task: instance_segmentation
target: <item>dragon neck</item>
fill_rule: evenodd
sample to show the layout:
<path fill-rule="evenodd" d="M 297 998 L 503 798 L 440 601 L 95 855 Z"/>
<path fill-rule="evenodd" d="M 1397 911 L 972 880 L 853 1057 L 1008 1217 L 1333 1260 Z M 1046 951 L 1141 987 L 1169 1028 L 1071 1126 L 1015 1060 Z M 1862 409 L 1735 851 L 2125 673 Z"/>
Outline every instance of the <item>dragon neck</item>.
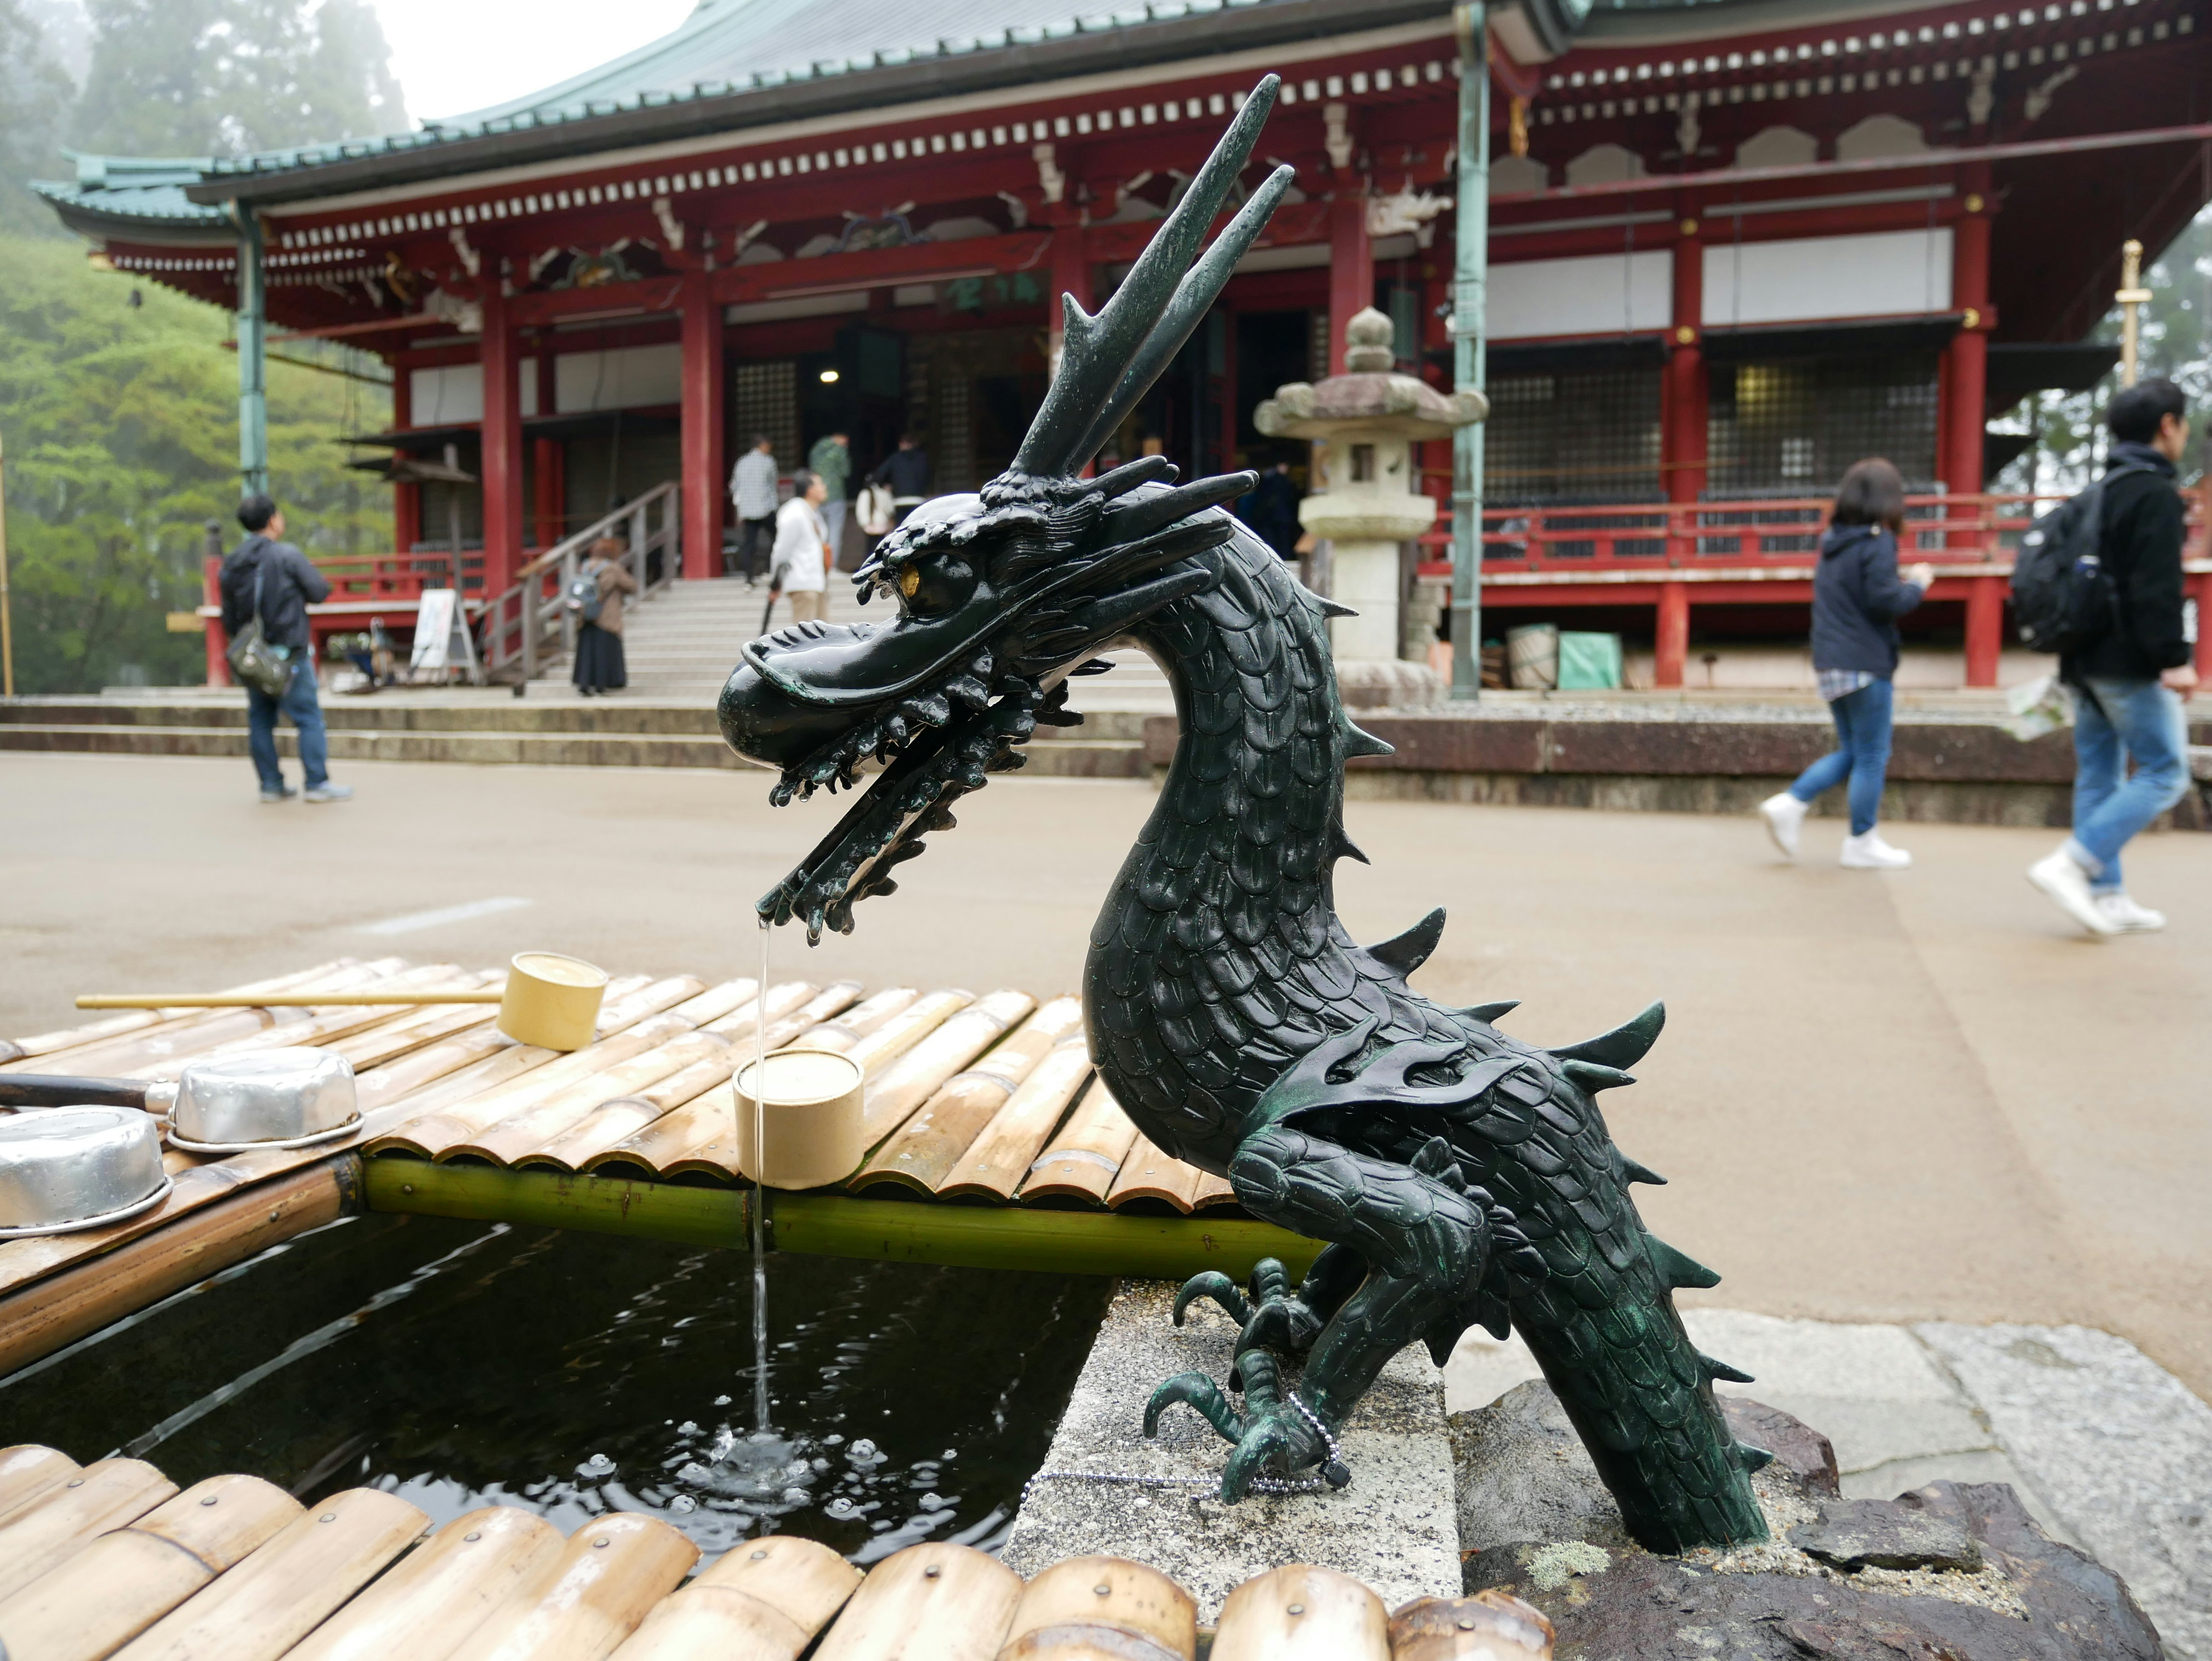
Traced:
<path fill-rule="evenodd" d="M 1334 913 L 1333 864 L 1352 849 L 1342 830 L 1343 764 L 1369 741 L 1346 719 L 1337 691 L 1322 605 L 1269 550 L 1242 533 L 1219 551 L 1221 581 L 1155 614 L 1137 636 L 1170 675 L 1178 709 L 1180 741 L 1158 804 L 1122 867 L 1095 928 L 1085 977 L 1095 1058 L 1109 1086 L 1152 1140 L 1209 1165 L 1216 1151 L 1192 1129 L 1191 1102 L 1205 1121 L 1217 1103 L 1224 1135 L 1278 1074 L 1328 1030 L 1317 1019 L 1283 1020 L 1275 987 L 1315 979 L 1350 989 L 1358 973 L 1347 959 L 1353 948 Z M 1177 1065 L 1158 1066 L 1163 1050 Z"/>

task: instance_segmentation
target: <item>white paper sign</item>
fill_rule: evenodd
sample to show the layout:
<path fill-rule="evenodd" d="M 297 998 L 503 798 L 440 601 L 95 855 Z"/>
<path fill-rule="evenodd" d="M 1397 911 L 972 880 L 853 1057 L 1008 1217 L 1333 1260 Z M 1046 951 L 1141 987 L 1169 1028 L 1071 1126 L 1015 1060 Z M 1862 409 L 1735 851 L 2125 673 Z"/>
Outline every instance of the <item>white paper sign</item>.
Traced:
<path fill-rule="evenodd" d="M 421 595 L 410 659 L 410 668 L 436 670 L 449 667 L 449 655 L 456 615 L 456 592 L 451 588 L 424 588 Z"/>

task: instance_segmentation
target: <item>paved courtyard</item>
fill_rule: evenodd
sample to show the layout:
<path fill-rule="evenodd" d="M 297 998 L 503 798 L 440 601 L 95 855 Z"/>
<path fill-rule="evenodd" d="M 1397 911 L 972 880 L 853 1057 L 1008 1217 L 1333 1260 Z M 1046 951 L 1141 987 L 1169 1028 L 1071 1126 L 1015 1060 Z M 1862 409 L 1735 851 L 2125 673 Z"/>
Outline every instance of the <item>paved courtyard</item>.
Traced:
<path fill-rule="evenodd" d="M 1540 1042 L 1580 1039 L 1665 996 L 1668 1033 L 1607 1110 L 1621 1145 L 1673 1182 L 1638 1193 L 1652 1229 L 1727 1278 L 1685 1304 L 1846 1323 L 2008 1322 L 2109 1329 L 2212 1397 L 2212 1211 L 2203 1195 L 2212 1165 L 2212 837 L 2152 837 L 2129 855 L 2135 891 L 2172 915 L 2168 934 L 2095 944 L 2072 937 L 2020 876 L 2048 833 L 1937 824 L 1900 830 L 1919 865 L 1894 877 L 1837 870 L 1833 821 L 1814 822 L 1804 866 L 1783 867 L 1751 824 L 1693 817 L 1354 801 L 1347 821 L 1374 864 L 1340 867 L 1340 909 L 1362 939 L 1393 934 L 1440 902 L 1453 921 L 1419 984 L 1442 1000 L 1524 999 L 1508 1026 Z M 838 804 L 769 810 L 762 775 L 355 764 L 343 772 L 361 794 L 343 807 L 261 806 L 243 761 L 0 755 L 0 1034 L 69 1025 L 78 990 L 208 989 L 344 954 L 488 964 L 528 946 L 569 950 L 617 969 L 751 973 L 760 946 L 747 905 L 828 827 Z M 892 897 L 864 904 L 858 934 L 811 951 L 787 931 L 775 940 L 776 974 L 1052 993 L 1075 985 L 1091 916 L 1154 797 L 1143 782 L 1011 779 L 970 800 Z M 441 923 L 423 915 L 510 901 Z"/>

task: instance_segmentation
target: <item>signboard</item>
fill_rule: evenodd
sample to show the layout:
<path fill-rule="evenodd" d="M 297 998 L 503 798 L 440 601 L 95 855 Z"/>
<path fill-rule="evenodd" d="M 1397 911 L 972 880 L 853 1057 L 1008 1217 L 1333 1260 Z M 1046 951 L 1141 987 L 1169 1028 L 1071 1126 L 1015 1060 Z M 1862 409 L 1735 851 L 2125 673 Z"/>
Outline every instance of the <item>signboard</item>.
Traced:
<path fill-rule="evenodd" d="M 410 665 L 411 672 L 464 670 L 471 683 L 479 683 L 482 678 L 471 636 L 454 588 L 425 588 L 421 593 Z"/>

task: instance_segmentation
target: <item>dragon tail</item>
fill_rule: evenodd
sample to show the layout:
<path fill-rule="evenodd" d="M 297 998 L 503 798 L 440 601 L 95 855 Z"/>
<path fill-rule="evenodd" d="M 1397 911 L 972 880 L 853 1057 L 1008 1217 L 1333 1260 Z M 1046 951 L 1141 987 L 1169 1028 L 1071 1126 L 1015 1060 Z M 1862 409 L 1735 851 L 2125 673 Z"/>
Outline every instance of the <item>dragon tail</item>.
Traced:
<path fill-rule="evenodd" d="M 1747 1478 L 1772 1456 L 1734 1440 L 1711 1389 L 1714 1378 L 1748 1382 L 1747 1376 L 1697 1352 L 1672 1304 L 1673 1288 L 1716 1285 L 1719 1277 L 1646 1232 L 1642 1235 L 1646 1261 L 1621 1274 L 1607 1303 L 1593 1308 L 1558 1280 L 1547 1278 L 1512 1300 L 1513 1319 L 1616 1499 L 1631 1536 L 1649 1550 L 1672 1554 L 1696 1547 L 1754 1542 L 1767 1538 L 1767 1529 Z"/>

